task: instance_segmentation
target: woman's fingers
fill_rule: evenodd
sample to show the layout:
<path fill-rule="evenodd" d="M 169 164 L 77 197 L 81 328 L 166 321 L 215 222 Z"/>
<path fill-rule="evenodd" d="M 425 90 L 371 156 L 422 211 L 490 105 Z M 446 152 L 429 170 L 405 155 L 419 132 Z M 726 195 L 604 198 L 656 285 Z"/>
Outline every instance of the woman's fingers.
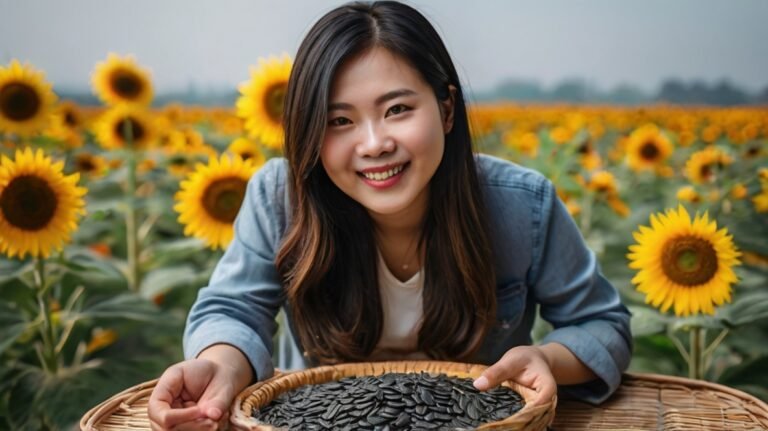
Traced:
<path fill-rule="evenodd" d="M 519 373 L 521 369 L 518 359 L 518 356 L 511 351 L 509 351 L 498 361 L 486 369 L 479 378 L 476 379 L 473 383 L 478 390 L 484 391 L 495 387 Z"/>
<path fill-rule="evenodd" d="M 154 410 L 150 417 L 150 422 L 154 425 L 153 430 L 163 431 L 172 429 L 177 426 L 184 423 L 193 422 L 201 418 L 201 414 L 199 409 L 196 405 L 192 407 L 182 408 L 161 408 Z"/>
<path fill-rule="evenodd" d="M 207 418 L 205 419 L 195 421 L 182 423 L 175 426 L 171 428 L 171 431 L 215 431 L 221 429 L 216 421 Z"/>
<path fill-rule="evenodd" d="M 148 404 L 148 413 L 150 421 L 154 424 L 153 429 L 162 430 L 167 430 L 178 424 L 193 421 L 204 416 L 201 412 L 196 403 L 188 401 L 184 401 L 180 398 L 185 388 L 185 382 L 182 367 L 178 366 L 172 366 L 166 370 L 158 381 L 150 397 Z"/>
<path fill-rule="evenodd" d="M 557 384 L 547 363 L 539 351 L 526 346 L 521 346 L 510 350 L 498 361 L 484 371 L 481 376 L 473 382 L 475 387 L 479 390 L 484 391 L 495 387 L 507 380 L 513 380 L 520 384 L 534 389 L 538 394 L 530 404 L 539 404 L 548 402 L 557 392 Z"/>

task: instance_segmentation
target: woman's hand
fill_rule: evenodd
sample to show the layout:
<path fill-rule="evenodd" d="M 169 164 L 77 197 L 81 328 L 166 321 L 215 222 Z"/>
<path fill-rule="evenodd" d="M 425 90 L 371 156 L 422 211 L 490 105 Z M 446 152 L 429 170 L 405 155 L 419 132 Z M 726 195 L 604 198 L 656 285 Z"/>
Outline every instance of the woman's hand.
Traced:
<path fill-rule="evenodd" d="M 524 386 L 534 389 L 539 394 L 530 404 L 540 404 L 548 401 L 557 393 L 557 385 L 551 369 L 549 360 L 545 353 L 538 346 L 519 346 L 508 350 L 500 360 L 485 370 L 480 377 L 474 381 L 474 386 L 479 390 L 484 391 L 495 387 L 507 380 L 512 380 Z"/>
<path fill-rule="evenodd" d="M 238 372 L 234 367 L 206 359 L 192 359 L 175 364 L 168 368 L 160 378 L 151 395 L 148 406 L 148 412 L 152 431 L 216 430 L 221 425 L 225 425 L 228 419 L 229 406 L 237 395 L 236 381 Z"/>

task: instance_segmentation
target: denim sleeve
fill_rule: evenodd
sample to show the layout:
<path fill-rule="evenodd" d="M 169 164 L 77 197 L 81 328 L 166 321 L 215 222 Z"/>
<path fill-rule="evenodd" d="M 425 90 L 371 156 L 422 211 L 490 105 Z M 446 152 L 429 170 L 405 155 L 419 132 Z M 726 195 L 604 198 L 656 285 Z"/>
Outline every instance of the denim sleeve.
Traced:
<path fill-rule="evenodd" d="M 272 376 L 274 370 L 272 360 L 272 339 L 276 330 L 275 317 L 284 300 L 283 292 L 274 262 L 279 236 L 279 230 L 276 223 L 276 208 L 281 202 L 276 192 L 278 163 L 268 163 L 249 180 L 244 199 L 234 225 L 234 237 L 217 265 L 207 286 L 200 290 L 197 299 L 189 313 L 183 338 L 184 354 L 186 358 L 194 358 L 203 350 L 214 344 L 230 344 L 244 353 L 253 368 L 255 380 L 262 380 Z"/>
<path fill-rule="evenodd" d="M 552 342 L 561 343 L 597 375 L 598 379 L 586 384 L 559 386 L 560 395 L 572 396 L 584 401 L 596 404 L 603 402 L 617 389 L 621 382 L 621 375 L 627 368 L 631 359 L 632 341 L 630 330 L 630 313 L 622 304 L 617 290 L 602 276 L 594 252 L 588 249 L 576 225 L 557 195 L 551 182 L 543 179 L 541 211 L 533 216 L 539 225 L 534 227 L 534 254 L 529 283 L 539 304 L 542 318 L 552 324 L 555 329 L 542 340 L 542 344 Z"/>

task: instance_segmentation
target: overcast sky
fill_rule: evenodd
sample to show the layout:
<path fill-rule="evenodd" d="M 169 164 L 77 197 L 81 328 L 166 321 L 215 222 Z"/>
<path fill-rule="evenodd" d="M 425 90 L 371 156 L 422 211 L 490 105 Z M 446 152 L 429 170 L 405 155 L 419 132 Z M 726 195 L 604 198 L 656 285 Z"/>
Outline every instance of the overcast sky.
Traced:
<path fill-rule="evenodd" d="M 475 93 L 490 89 L 507 77 L 533 79 L 548 87 L 566 78 L 580 77 L 604 90 L 621 83 L 633 84 L 647 91 L 655 91 L 663 78 L 701 79 L 710 84 L 724 77 L 752 92 L 768 86 L 768 0 L 421 0 L 414 0 L 409 2 L 428 16 L 443 36 L 464 81 Z M 341 2 L 322 0 L 210 0 L 0 0 L 0 64 L 6 64 L 13 58 L 25 60 L 44 70 L 55 87 L 88 89 L 91 69 L 110 52 L 134 54 L 140 63 L 150 69 L 159 93 L 184 89 L 192 82 L 200 88 L 232 88 L 248 78 L 248 66 L 256 63 L 258 57 L 285 52 L 294 55 L 301 38 L 316 19 Z"/>

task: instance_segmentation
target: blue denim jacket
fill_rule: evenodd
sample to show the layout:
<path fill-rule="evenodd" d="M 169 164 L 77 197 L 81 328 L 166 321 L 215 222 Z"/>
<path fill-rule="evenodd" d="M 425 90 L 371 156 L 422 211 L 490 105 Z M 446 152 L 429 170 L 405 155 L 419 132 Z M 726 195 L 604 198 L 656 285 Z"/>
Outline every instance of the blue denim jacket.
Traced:
<path fill-rule="evenodd" d="M 551 182 L 537 172 L 494 157 L 477 155 L 477 164 L 480 183 L 488 211 L 497 278 L 497 323 L 487 336 L 474 362 L 492 364 L 513 346 L 532 344 L 531 331 L 536 311 L 555 328 L 541 342 L 557 342 L 567 347 L 600 378 L 590 383 L 559 387 L 559 395 L 573 396 L 592 403 L 602 402 L 617 388 L 630 361 L 632 342 L 629 326 L 630 314 L 621 303 L 617 290 L 601 275 L 595 254 L 587 248 L 580 232 L 557 195 Z M 289 331 L 281 331 L 287 336 L 278 343 L 283 348 L 281 364 L 272 364 L 273 337 L 277 328 L 275 318 L 285 299 L 274 261 L 290 217 L 287 183 L 287 162 L 283 159 L 272 159 L 250 179 L 241 209 L 235 221 L 235 236 L 217 265 L 208 286 L 202 288 L 189 314 L 184 335 L 184 351 L 187 358 L 194 358 L 209 345 L 224 343 L 237 347 L 247 356 L 259 380 L 271 377 L 275 366 L 294 368 L 305 366 Z"/>

